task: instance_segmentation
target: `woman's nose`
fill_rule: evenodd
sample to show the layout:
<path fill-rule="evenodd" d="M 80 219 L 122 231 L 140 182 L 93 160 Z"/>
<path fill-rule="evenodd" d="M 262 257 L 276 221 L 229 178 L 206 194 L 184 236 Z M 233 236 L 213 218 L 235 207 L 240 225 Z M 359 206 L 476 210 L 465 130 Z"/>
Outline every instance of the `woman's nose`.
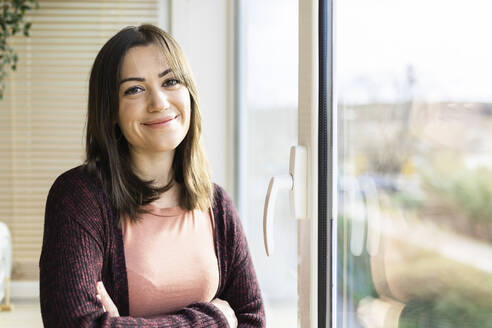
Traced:
<path fill-rule="evenodd" d="M 170 103 L 168 97 L 168 96 L 165 91 L 159 90 L 157 90 L 152 92 L 151 96 L 151 100 L 148 108 L 149 112 L 159 112 L 167 109 L 170 107 Z"/>

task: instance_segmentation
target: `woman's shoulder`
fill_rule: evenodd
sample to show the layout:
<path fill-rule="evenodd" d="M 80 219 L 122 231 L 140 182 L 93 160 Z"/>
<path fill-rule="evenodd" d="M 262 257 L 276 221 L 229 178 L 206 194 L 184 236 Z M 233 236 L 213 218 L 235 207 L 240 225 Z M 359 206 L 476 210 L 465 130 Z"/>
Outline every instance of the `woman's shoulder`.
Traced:
<path fill-rule="evenodd" d="M 103 236 L 105 236 L 106 226 L 112 222 L 113 214 L 112 208 L 103 191 L 102 186 L 98 183 L 98 179 L 88 172 L 84 166 L 78 166 L 67 171 L 59 175 L 54 182 L 48 194 L 45 210 L 45 231 L 55 231 L 72 236 L 76 236 L 82 230 L 98 242 L 101 249 L 103 248 Z"/>
<path fill-rule="evenodd" d="M 90 182 L 94 183 L 96 178 L 91 174 L 89 172 L 88 168 L 84 165 L 79 165 L 64 172 L 59 175 L 55 180 L 54 185 L 62 183 L 90 183 Z"/>
<path fill-rule="evenodd" d="M 77 199 L 79 202 L 84 200 L 87 202 L 95 201 L 102 198 L 104 193 L 102 186 L 98 178 L 91 174 L 89 172 L 85 165 L 80 165 L 64 172 L 57 177 L 51 187 L 48 196 L 48 201 L 55 200 L 58 202 L 67 201 L 71 199 Z"/>
<path fill-rule="evenodd" d="M 213 183 L 213 207 L 216 208 L 226 211 L 231 209 L 235 210 L 235 208 L 232 200 L 224 188 L 219 185 L 215 183 Z"/>
<path fill-rule="evenodd" d="M 46 225 L 51 227 L 64 224 L 68 222 L 76 222 L 87 231 L 94 236 L 102 236 L 104 230 L 103 226 L 110 223 L 114 217 L 113 212 L 114 212 L 110 202 L 106 196 L 100 183 L 97 177 L 89 173 L 85 166 L 78 166 L 63 173 L 58 176 L 52 186 L 48 194 L 45 211 L 45 219 Z"/>
<path fill-rule="evenodd" d="M 213 204 L 212 206 L 214 214 L 219 220 L 221 224 L 223 224 L 225 229 L 235 229 L 235 227 L 239 222 L 239 217 L 238 212 L 235 206 L 233 201 L 229 195 L 224 188 L 219 185 L 214 183 L 213 186 Z"/>

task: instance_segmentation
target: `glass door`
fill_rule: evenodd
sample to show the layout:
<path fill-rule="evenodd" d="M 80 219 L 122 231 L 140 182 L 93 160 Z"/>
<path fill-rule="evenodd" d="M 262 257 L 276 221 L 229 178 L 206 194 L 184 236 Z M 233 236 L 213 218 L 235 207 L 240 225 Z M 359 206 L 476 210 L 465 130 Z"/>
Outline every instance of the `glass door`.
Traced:
<path fill-rule="evenodd" d="M 336 79 L 338 106 L 338 163 L 339 171 L 337 184 L 338 208 L 335 261 L 337 266 L 335 281 L 336 327 L 492 327 L 492 91 L 490 79 L 492 75 L 492 44 L 489 40 L 491 3 L 479 0 L 462 1 L 436 0 L 345 0 L 337 2 L 336 27 Z"/>

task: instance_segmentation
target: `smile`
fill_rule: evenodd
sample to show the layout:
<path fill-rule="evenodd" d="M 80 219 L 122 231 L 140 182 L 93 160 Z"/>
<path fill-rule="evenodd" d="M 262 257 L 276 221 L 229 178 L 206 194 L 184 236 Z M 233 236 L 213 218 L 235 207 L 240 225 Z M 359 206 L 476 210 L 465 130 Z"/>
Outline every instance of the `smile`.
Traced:
<path fill-rule="evenodd" d="M 159 128 L 164 127 L 169 125 L 176 120 L 179 116 L 180 115 L 174 115 L 168 117 L 151 121 L 143 123 L 141 124 L 143 125 L 152 128 Z"/>

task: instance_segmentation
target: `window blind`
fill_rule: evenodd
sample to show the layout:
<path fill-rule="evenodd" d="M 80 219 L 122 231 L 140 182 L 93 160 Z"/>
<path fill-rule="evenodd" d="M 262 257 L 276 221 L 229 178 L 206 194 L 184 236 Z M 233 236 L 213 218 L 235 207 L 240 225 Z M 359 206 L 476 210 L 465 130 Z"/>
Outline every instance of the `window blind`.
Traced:
<path fill-rule="evenodd" d="M 82 163 L 84 156 L 84 144 L 88 83 L 91 66 L 99 49 L 112 35 L 125 26 L 146 23 L 158 24 L 158 1 L 123 1 L 39 1 L 40 8 L 26 16 L 26 21 L 32 21 L 30 37 L 16 36 L 10 42 L 19 56 L 17 71 L 9 73 L 4 97 L 0 104 L 0 219 L 10 227 L 13 244 L 13 280 L 39 280 L 38 265 L 42 241 L 45 203 L 49 188 L 59 174 Z"/>

